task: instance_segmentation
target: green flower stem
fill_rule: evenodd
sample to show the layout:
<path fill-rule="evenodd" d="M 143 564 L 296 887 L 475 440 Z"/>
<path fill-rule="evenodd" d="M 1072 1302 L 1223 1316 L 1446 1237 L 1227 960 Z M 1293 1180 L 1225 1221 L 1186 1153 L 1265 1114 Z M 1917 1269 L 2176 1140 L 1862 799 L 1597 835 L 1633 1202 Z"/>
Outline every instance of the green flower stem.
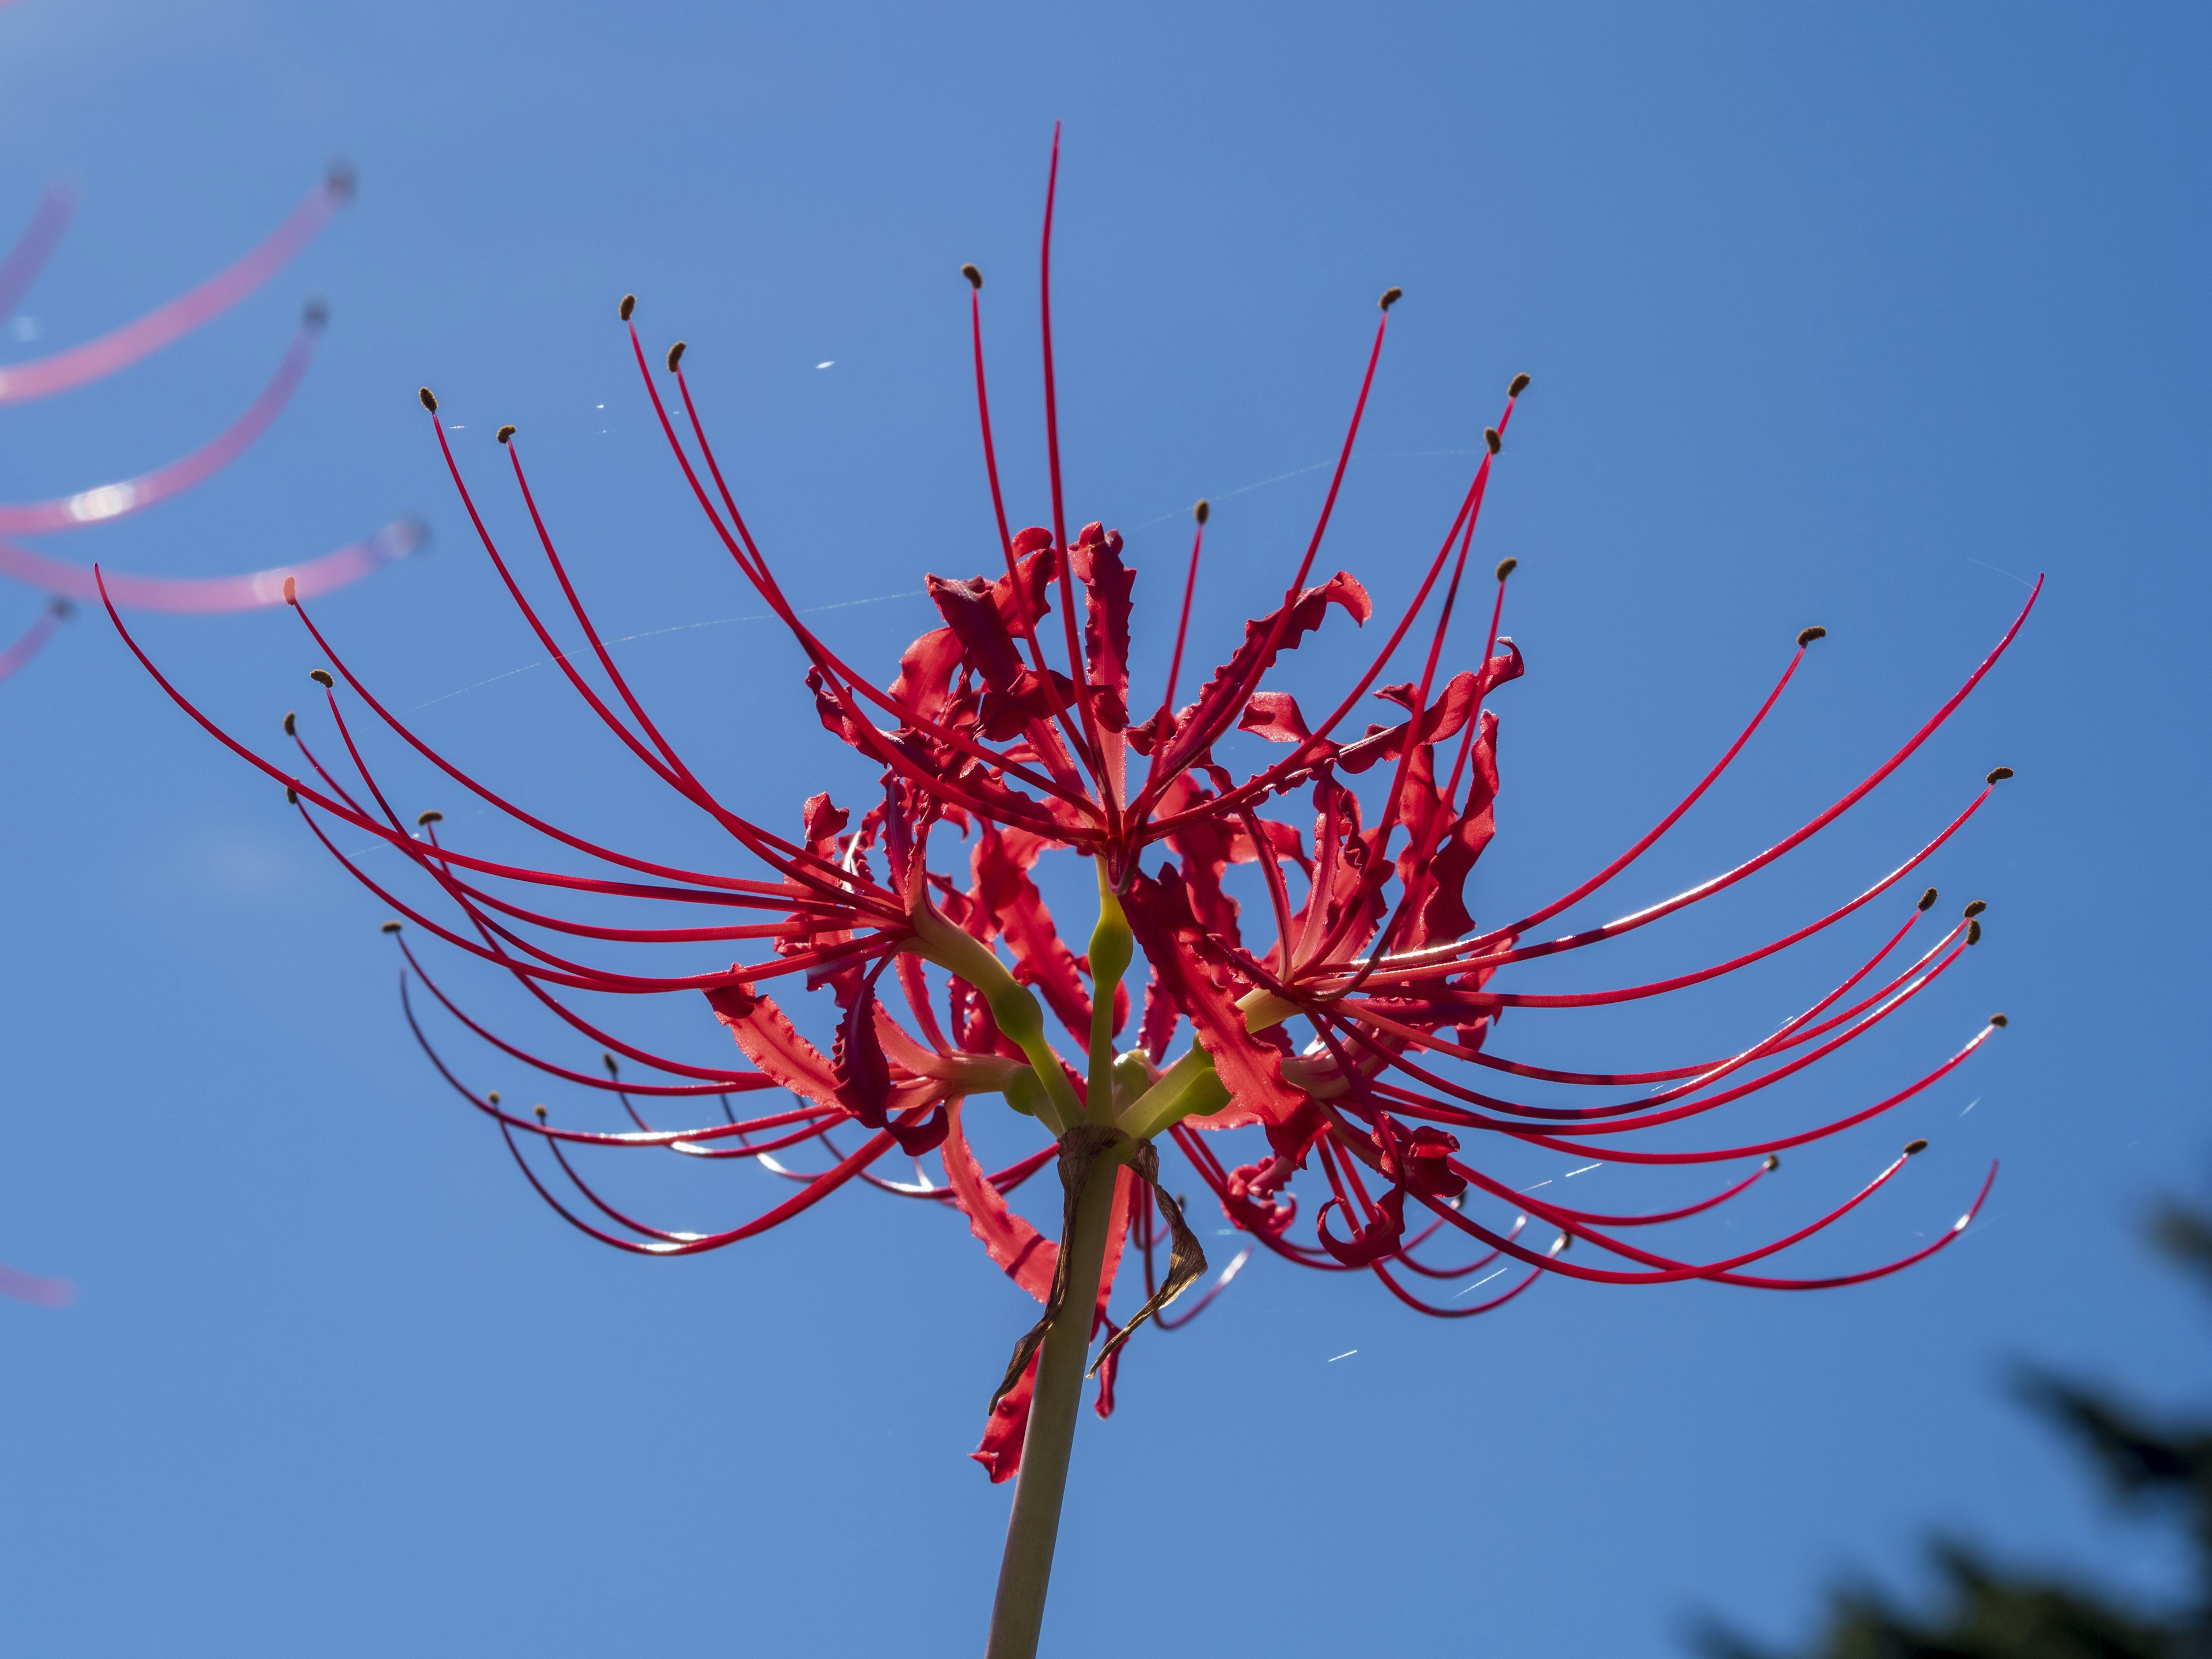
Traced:
<path fill-rule="evenodd" d="M 1110 882 L 1105 860 L 1097 861 L 1101 912 L 1089 947 L 1093 1006 L 1090 1036 L 1088 1082 L 1089 1116 L 1093 1122 L 1111 1122 L 1115 1116 L 1115 1093 L 1112 1072 L 1115 1059 L 1113 1016 L 1118 988 L 1133 957 L 1133 935 Z"/>
<path fill-rule="evenodd" d="M 1044 1034 L 1042 1010 L 988 947 L 954 925 L 924 900 L 915 916 L 915 938 L 907 947 L 982 992 L 1000 1028 L 1031 1062 L 1028 1071 L 1007 1075 L 1001 1085 L 1011 1104 L 1036 1115 L 1059 1137 L 1079 1121 L 1116 1124 L 1130 1139 L 1100 1153 L 1092 1164 L 1064 1239 L 1065 1297 L 1041 1347 L 986 1659 L 1035 1659 L 1042 1621 L 1119 1170 L 1131 1147 L 1186 1117 L 1218 1112 L 1230 1098 L 1209 1054 L 1196 1046 L 1146 1088 L 1144 1057 L 1115 1054 L 1113 1019 L 1115 994 L 1133 957 L 1133 933 L 1102 860 L 1099 866 L 1100 916 L 1090 945 L 1093 1009 L 1088 1054 L 1087 1114 Z M 1264 1030 L 1296 1012 L 1294 1006 L 1266 992 L 1253 992 L 1240 1001 L 1249 1030 Z"/>
<path fill-rule="evenodd" d="M 964 979 L 981 991 L 1000 1030 L 1020 1048 L 1029 1060 L 1044 1094 L 1036 1113 L 1057 1137 L 1084 1117 L 1083 1108 L 1045 1034 L 1042 1010 L 1034 995 L 1015 981 L 994 951 L 925 902 L 912 918 L 917 933 L 910 947 L 927 960 Z"/>
<path fill-rule="evenodd" d="M 1119 1170 L 1127 1144 L 1099 1154 L 1079 1195 L 1066 1239 L 1066 1298 L 1042 1346 L 988 1643 L 988 1659 L 1034 1659 L 1042 1626 Z M 1090 946 L 1093 1010 L 1089 1048 L 1088 1117 L 1094 1123 L 1113 1122 L 1118 1095 L 1113 1018 L 1116 990 L 1133 957 L 1133 938 L 1102 860 L 1098 866 L 1100 915 Z"/>
<path fill-rule="evenodd" d="M 1069 1252 L 1066 1300 L 1042 1343 L 987 1650 L 987 1659 L 1034 1659 L 1039 1639 L 1073 1443 L 1121 1157 L 1111 1148 L 1098 1156 L 1078 1204 L 1073 1229 L 1064 1246 Z"/>
<path fill-rule="evenodd" d="M 1123 1110 L 1117 1124 L 1135 1140 L 1150 1139 L 1187 1116 L 1210 1115 L 1228 1103 L 1229 1096 L 1215 1072 L 1212 1057 L 1195 1046 L 1161 1075 L 1158 1080 Z"/>
<path fill-rule="evenodd" d="M 1135 1140 L 1151 1139 L 1185 1117 L 1210 1115 L 1227 1103 L 1230 1097 L 1217 1075 L 1212 1056 L 1195 1044 L 1149 1089 L 1122 1109 L 1115 1122 Z M 1296 1006 L 1267 991 L 1253 991 L 1238 1000 L 1249 1030 L 1255 1032 L 1279 1024 L 1297 1011 Z"/>

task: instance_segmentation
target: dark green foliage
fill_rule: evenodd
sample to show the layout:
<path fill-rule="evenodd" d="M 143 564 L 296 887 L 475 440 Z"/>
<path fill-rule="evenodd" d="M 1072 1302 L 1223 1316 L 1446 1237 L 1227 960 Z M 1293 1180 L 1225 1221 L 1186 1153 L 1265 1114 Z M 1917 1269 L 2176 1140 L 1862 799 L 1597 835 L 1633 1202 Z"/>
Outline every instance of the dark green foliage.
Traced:
<path fill-rule="evenodd" d="M 2212 1659 L 2212 1419 L 2163 1426 L 2142 1418 L 2101 1389 L 2032 1370 L 2019 1383 L 2022 1396 L 2081 1448 L 2123 1501 L 2191 1530 L 2197 1546 L 2199 1582 L 2191 1603 L 2162 1616 L 2123 1604 L 2094 1586 L 2053 1576 L 2002 1568 L 1958 1541 L 1940 1540 L 1931 1551 L 1944 1584 L 1935 1607 L 1923 1613 L 1904 1608 L 1877 1588 L 1857 1584 L 1836 1592 L 1824 1632 L 1794 1659 Z M 2159 1213 L 2150 1231 L 2159 1248 L 2212 1292 L 2212 1212 L 2174 1205 Z M 1715 1624 L 1699 1632 L 1696 1644 L 1709 1659 L 1786 1659 Z"/>

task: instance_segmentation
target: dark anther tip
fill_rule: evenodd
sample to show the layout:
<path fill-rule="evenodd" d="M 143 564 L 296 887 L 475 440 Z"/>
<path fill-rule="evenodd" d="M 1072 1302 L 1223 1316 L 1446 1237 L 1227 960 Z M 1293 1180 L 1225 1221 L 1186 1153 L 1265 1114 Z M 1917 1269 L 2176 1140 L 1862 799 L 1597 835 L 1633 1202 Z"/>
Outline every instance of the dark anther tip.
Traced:
<path fill-rule="evenodd" d="M 416 821 L 418 828 L 424 828 L 430 824 L 442 821 L 444 817 L 442 811 L 434 809 L 428 809 L 418 814 Z"/>
<path fill-rule="evenodd" d="M 343 159 L 335 159 L 327 166 L 325 177 L 325 189 L 340 202 L 349 200 L 357 188 L 357 176 L 352 164 Z"/>
<path fill-rule="evenodd" d="M 283 728 L 286 736 L 293 736 L 296 734 L 296 724 L 295 711 L 287 711 L 283 719 Z"/>
<path fill-rule="evenodd" d="M 437 398 L 428 386 L 419 387 L 418 396 L 422 405 L 426 410 L 434 413 L 439 406 Z"/>
<path fill-rule="evenodd" d="M 497 441 L 502 445 L 507 444 L 519 428 L 510 422 L 499 427 L 495 434 Z"/>
<path fill-rule="evenodd" d="M 1917 908 L 1923 913 L 1931 908 L 1938 897 L 1938 890 L 1932 886 L 1924 891 L 1917 903 Z"/>
<path fill-rule="evenodd" d="M 1499 562 L 1494 573 L 1497 580 L 1502 583 L 1517 568 L 1518 558 L 1508 557 Z"/>
<path fill-rule="evenodd" d="M 547 1109 L 542 1103 L 533 1106 L 532 1109 L 535 1115 L 541 1123 L 546 1122 L 548 1115 Z"/>
<path fill-rule="evenodd" d="M 1814 625 L 1802 629 L 1797 636 L 1797 643 L 1800 650 L 1808 647 L 1810 643 L 1826 637 L 1828 631 L 1823 626 Z"/>
<path fill-rule="evenodd" d="M 982 285 L 982 275 L 978 267 L 971 263 L 963 264 L 960 268 L 961 273 L 971 285 L 971 289 L 979 290 Z"/>
<path fill-rule="evenodd" d="M 288 805 L 297 805 L 299 799 L 296 790 L 288 785 L 285 791 Z"/>
<path fill-rule="evenodd" d="M 327 302 L 319 295 L 307 301 L 303 307 L 302 315 L 303 325 L 312 330 L 319 331 L 328 323 L 330 313 Z"/>
<path fill-rule="evenodd" d="M 321 669 L 311 671 L 310 678 L 326 690 L 334 687 L 334 680 L 327 672 Z"/>
<path fill-rule="evenodd" d="M 686 348 L 686 343 L 679 339 L 668 350 L 666 360 L 668 369 L 672 373 L 677 371 Z"/>
<path fill-rule="evenodd" d="M 1988 1022 L 1991 1026 L 2000 1029 L 2008 1026 L 2009 1023 L 2008 1017 L 2001 1012 L 1990 1015 Z"/>
<path fill-rule="evenodd" d="M 1509 386 L 1509 398 L 1516 398 L 1524 392 L 1531 383 L 1531 376 L 1524 372 L 1514 376 Z"/>
<path fill-rule="evenodd" d="M 2014 775 L 2014 769 L 2008 767 L 2001 766 L 1993 769 L 1986 775 L 1985 782 L 1991 786 L 2006 780 L 2012 778 Z"/>
<path fill-rule="evenodd" d="M 1929 1143 L 1925 1138 L 1917 1138 L 1907 1144 L 1904 1150 L 1905 1156 L 1914 1156 L 1926 1150 Z"/>
<path fill-rule="evenodd" d="M 1402 297 L 1403 289 L 1394 286 L 1386 289 L 1381 296 L 1379 302 L 1380 308 L 1386 312 Z"/>
<path fill-rule="evenodd" d="M 1779 1169 L 1781 1161 L 1777 1154 L 1768 1153 L 1763 1160 L 1763 1169 L 1768 1172 L 1771 1172 Z"/>
<path fill-rule="evenodd" d="M 403 924 L 399 920 L 386 920 L 380 926 L 380 932 L 388 934 L 398 934 L 402 931 Z"/>
<path fill-rule="evenodd" d="M 1201 497 L 1194 505 L 1193 509 L 1194 518 L 1196 523 L 1202 526 L 1209 521 L 1211 511 L 1209 500 Z"/>
<path fill-rule="evenodd" d="M 1984 913 L 1988 907 L 1985 901 L 1977 900 L 1969 903 L 1961 913 L 1966 919 L 1971 920 Z"/>
<path fill-rule="evenodd" d="M 1502 449 L 1502 435 L 1496 428 L 1486 428 L 1484 434 L 1485 441 L 1491 455 L 1497 455 Z"/>
<path fill-rule="evenodd" d="M 619 1076 L 618 1066 L 615 1057 L 610 1053 L 603 1051 L 602 1061 L 611 1078 Z"/>
<path fill-rule="evenodd" d="M 635 294 L 626 294 L 622 298 L 619 307 L 619 315 L 621 319 L 626 322 L 632 319 L 636 303 Z"/>
<path fill-rule="evenodd" d="M 1983 936 L 1983 926 L 1978 920 L 1969 922 L 1966 941 L 1969 945 L 1978 945 Z"/>
<path fill-rule="evenodd" d="M 500 1103 L 501 1098 L 501 1092 L 496 1090 L 491 1090 L 487 1092 L 487 1100 L 491 1105 L 497 1106 Z"/>

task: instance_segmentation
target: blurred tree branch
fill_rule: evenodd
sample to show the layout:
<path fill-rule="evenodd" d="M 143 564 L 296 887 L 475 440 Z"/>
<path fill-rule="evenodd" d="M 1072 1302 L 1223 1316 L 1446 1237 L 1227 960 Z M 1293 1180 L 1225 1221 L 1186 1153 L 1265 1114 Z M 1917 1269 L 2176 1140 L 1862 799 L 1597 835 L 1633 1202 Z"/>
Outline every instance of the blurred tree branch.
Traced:
<path fill-rule="evenodd" d="M 1694 1633 L 1693 1645 L 1709 1659 L 2212 1659 L 2212 1417 L 2161 1425 L 2103 1387 L 2033 1366 L 2022 1369 L 2015 1387 L 2026 1403 L 2051 1421 L 2100 1468 L 2118 1498 L 2188 1527 L 2195 1540 L 2199 1578 L 2192 1601 L 2162 1614 L 2132 1606 L 2106 1589 L 2057 1574 L 2004 1568 L 1960 1540 L 1939 1537 L 1929 1550 L 1943 1584 L 1932 1608 L 1914 1612 L 1869 1583 L 1848 1584 L 1833 1592 L 1825 1626 L 1810 1645 L 1787 1653 L 1754 1644 L 1719 1620 L 1708 1620 Z M 2212 1296 L 2212 1210 L 2171 1201 L 2158 1210 L 2148 1230 L 2154 1245 Z"/>

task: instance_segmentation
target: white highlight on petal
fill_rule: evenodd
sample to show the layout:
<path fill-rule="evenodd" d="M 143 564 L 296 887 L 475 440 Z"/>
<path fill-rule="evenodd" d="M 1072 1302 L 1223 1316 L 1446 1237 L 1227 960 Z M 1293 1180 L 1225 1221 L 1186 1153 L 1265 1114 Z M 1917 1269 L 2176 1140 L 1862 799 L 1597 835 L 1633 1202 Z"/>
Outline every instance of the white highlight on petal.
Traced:
<path fill-rule="evenodd" d="M 72 518 L 81 523 L 96 522 L 127 512 L 136 501 L 137 490 L 130 483 L 113 483 L 96 487 L 79 493 L 68 499 L 67 509 Z"/>

